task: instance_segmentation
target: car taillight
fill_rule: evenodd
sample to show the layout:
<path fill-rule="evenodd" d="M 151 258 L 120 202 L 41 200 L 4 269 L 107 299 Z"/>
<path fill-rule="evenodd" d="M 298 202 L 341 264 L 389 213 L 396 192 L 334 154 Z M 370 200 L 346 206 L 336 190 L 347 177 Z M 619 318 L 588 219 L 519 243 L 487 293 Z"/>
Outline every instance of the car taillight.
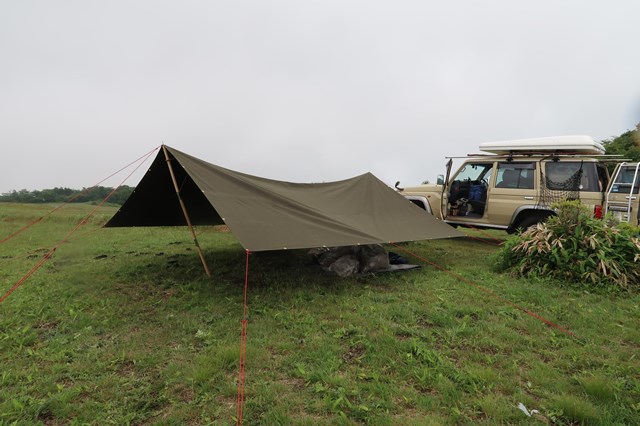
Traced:
<path fill-rule="evenodd" d="M 598 219 L 602 219 L 603 215 L 603 209 L 601 205 L 596 205 L 594 208 L 594 217 Z"/>

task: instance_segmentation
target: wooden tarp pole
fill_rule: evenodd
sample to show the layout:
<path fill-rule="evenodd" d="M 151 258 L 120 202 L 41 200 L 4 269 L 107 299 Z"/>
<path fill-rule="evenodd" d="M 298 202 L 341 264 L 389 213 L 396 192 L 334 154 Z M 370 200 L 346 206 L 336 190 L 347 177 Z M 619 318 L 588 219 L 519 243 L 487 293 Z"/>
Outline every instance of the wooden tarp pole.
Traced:
<path fill-rule="evenodd" d="M 162 147 L 172 180 L 176 194 L 177 196 L 186 221 L 188 227 L 191 234 L 206 273 L 208 277 L 212 277 L 210 272 L 203 253 L 198 241 L 194 230 L 192 225 L 184 202 L 180 194 L 179 188 L 174 172 L 169 155 L 168 151 L 165 145 L 162 145 Z"/>

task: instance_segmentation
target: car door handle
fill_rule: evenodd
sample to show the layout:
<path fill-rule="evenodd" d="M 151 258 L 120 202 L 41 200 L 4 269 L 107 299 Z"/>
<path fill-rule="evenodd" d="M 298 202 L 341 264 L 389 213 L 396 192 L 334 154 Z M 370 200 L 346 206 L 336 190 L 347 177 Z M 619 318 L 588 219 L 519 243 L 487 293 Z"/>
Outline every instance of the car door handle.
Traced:
<path fill-rule="evenodd" d="M 532 196 L 524 196 L 523 198 L 526 200 L 532 200 L 535 198 Z"/>

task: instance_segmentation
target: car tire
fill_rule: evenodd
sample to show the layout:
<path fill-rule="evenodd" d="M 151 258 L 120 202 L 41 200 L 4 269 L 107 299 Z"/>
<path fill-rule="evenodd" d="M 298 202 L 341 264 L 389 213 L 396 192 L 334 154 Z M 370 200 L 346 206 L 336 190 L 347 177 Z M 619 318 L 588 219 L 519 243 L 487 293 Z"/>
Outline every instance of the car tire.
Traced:
<path fill-rule="evenodd" d="M 539 223 L 546 221 L 547 217 L 543 216 L 526 216 L 515 228 L 516 230 L 520 230 L 520 232 L 523 232 L 533 226 L 534 226 Z"/>

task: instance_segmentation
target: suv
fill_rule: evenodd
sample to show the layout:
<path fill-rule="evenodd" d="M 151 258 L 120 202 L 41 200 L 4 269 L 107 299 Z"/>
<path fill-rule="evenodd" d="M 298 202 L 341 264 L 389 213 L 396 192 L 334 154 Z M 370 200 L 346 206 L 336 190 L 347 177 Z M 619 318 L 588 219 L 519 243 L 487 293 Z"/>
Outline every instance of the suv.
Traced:
<path fill-rule="evenodd" d="M 544 220 L 554 214 L 550 204 L 565 199 L 579 199 L 593 210 L 595 216 L 601 217 L 609 176 L 607 169 L 598 159 L 604 152 L 602 145 L 587 136 L 563 136 L 556 137 L 485 143 L 480 145 L 481 150 L 489 154 L 469 155 L 458 170 L 451 175 L 452 158 L 447 165 L 447 180 L 441 174 L 436 185 L 424 185 L 406 188 L 395 187 L 400 193 L 412 202 L 453 226 L 500 229 L 511 233 L 518 229 L 524 229 Z"/>

